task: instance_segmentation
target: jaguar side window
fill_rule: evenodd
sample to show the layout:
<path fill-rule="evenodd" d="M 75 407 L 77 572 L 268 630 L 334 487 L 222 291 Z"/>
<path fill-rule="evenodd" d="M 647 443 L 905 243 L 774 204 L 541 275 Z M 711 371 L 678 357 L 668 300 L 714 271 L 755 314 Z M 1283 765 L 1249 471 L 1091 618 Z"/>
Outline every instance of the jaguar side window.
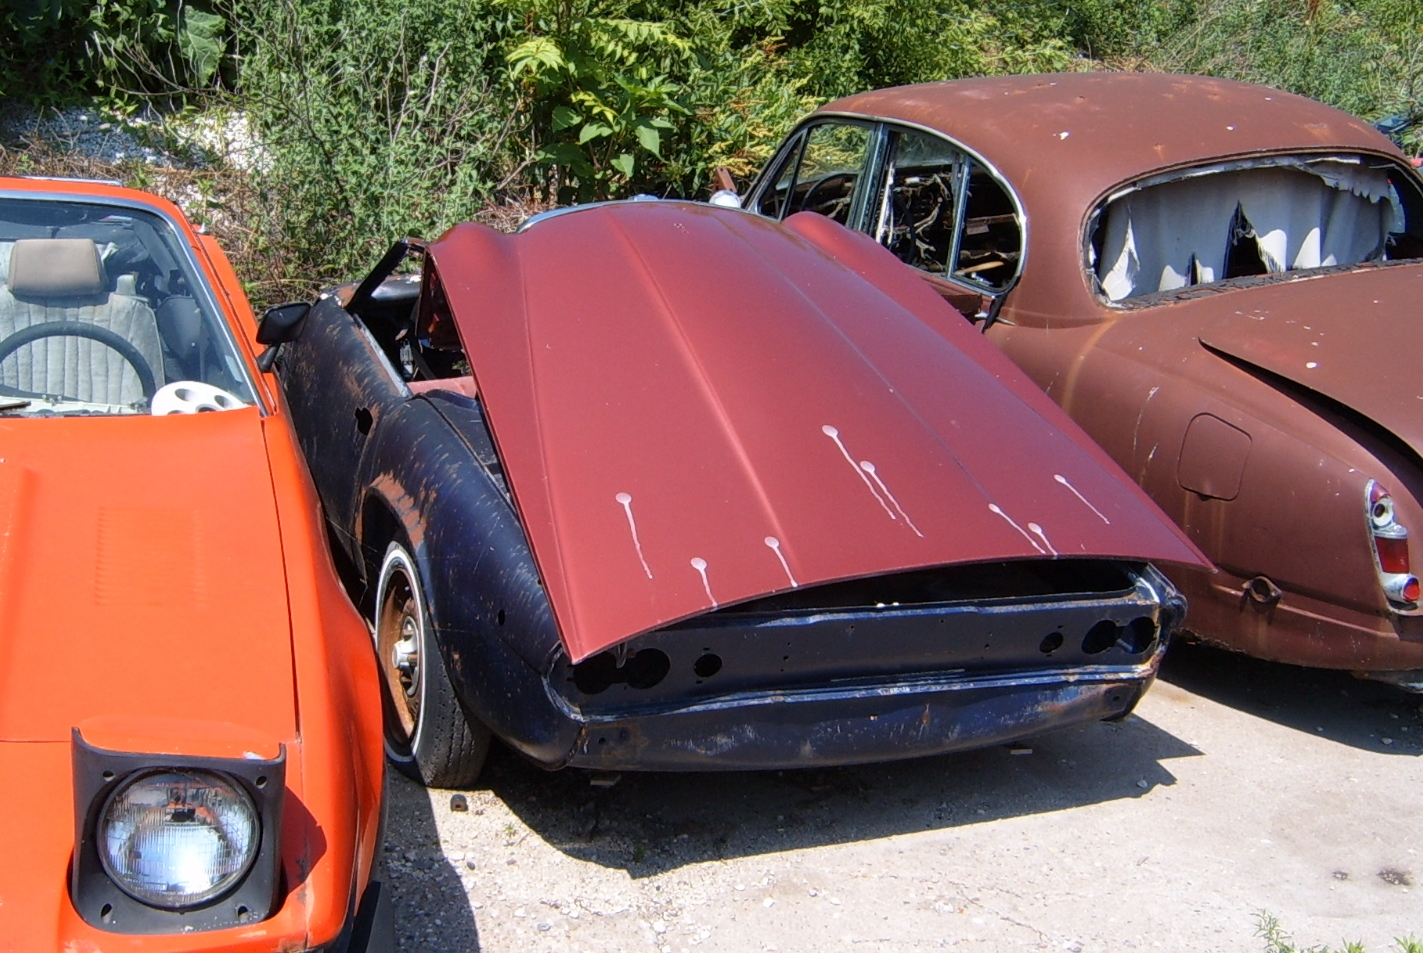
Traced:
<path fill-rule="evenodd" d="M 933 274 L 945 275 L 954 247 L 957 199 L 962 187 L 967 157 L 941 138 L 913 131 L 894 133 L 887 158 L 873 233 L 874 237 L 905 263 Z"/>
<path fill-rule="evenodd" d="M 752 210 L 758 213 L 772 218 L 779 219 L 786 205 L 786 199 L 794 183 L 804 137 L 800 137 L 783 153 L 780 163 L 767 178 L 772 184 L 762 192 Z"/>
<path fill-rule="evenodd" d="M 1017 273 L 1022 252 L 1022 230 L 1014 203 L 999 181 L 979 164 L 970 162 L 964 194 L 963 226 L 955 259 L 954 275 L 994 291 L 1005 290 Z"/>
<path fill-rule="evenodd" d="M 782 217 L 801 211 L 815 211 L 843 224 L 850 224 L 850 216 L 857 186 L 868 162 L 871 133 L 870 126 L 848 123 L 825 123 L 811 127 L 806 135 L 794 182 L 789 191 Z"/>

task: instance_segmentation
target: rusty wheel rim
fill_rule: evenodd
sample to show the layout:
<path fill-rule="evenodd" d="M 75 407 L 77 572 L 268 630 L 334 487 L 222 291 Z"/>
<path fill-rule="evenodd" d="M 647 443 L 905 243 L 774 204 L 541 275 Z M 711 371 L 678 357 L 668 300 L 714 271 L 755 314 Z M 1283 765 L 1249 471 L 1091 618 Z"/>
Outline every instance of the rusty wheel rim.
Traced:
<path fill-rule="evenodd" d="M 421 677 L 420 652 L 422 615 L 417 596 L 405 570 L 401 567 L 393 570 L 386 582 L 377 629 L 377 652 L 390 703 L 387 715 L 388 729 L 397 740 L 407 745 L 413 737 L 419 719 Z"/>

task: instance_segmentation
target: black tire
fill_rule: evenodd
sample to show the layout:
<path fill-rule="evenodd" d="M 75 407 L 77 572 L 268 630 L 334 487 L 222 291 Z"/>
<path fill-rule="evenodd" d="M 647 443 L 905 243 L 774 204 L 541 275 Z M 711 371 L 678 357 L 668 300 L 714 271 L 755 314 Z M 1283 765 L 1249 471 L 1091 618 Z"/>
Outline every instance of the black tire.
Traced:
<path fill-rule="evenodd" d="M 374 636 L 378 661 L 384 684 L 385 748 L 389 760 L 404 774 L 430 787 L 457 788 L 473 786 L 481 770 L 491 741 L 489 729 L 467 718 L 452 688 L 440 651 L 428 622 L 429 614 L 415 561 L 401 541 L 389 543 L 379 571 L 374 612 Z"/>

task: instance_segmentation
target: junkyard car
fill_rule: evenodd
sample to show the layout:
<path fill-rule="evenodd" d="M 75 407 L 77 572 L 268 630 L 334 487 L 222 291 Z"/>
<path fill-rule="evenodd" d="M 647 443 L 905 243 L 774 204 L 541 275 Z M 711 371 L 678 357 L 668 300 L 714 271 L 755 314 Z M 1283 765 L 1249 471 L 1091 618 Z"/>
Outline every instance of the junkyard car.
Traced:
<path fill-rule="evenodd" d="M 801 123 L 749 192 L 747 207 L 773 218 L 813 209 L 876 238 L 975 321 L 1112 455 L 1222 570 L 1172 572 L 1192 607 L 1185 628 L 1201 637 L 1266 658 L 1356 671 L 1405 684 L 1423 684 L 1423 628 L 1407 533 L 1423 526 L 1423 341 L 1414 327 L 1423 281 L 1423 199 L 1419 178 L 1392 144 L 1366 123 L 1318 103 L 1263 87 L 1195 77 L 1119 73 L 962 80 L 865 93 L 829 104 Z"/>
<path fill-rule="evenodd" d="M 276 368 L 355 593 L 371 615 L 388 692 L 387 746 L 393 760 L 431 784 L 465 784 L 478 771 L 491 731 L 540 765 L 617 769 L 698 769 L 809 766 L 914 756 L 1010 740 L 1042 729 L 1128 713 L 1150 680 L 1183 605 L 1148 559 L 1198 563 L 1199 554 L 1047 398 L 882 248 L 814 214 L 779 225 L 745 213 L 690 203 L 635 201 L 549 212 L 508 236 L 474 224 L 457 226 L 427 248 L 401 241 L 362 283 L 319 300 L 281 348 Z M 402 278 L 401 258 L 421 266 Z"/>
<path fill-rule="evenodd" d="M 316 497 L 272 383 L 255 370 L 249 342 L 256 325 L 232 270 L 212 239 L 196 233 L 175 206 L 153 196 L 105 184 L 0 178 L 0 727 L 0 950 L 393 950 L 389 905 L 372 873 L 379 835 L 383 772 L 379 683 L 366 628 L 342 590 L 327 551 Z"/>

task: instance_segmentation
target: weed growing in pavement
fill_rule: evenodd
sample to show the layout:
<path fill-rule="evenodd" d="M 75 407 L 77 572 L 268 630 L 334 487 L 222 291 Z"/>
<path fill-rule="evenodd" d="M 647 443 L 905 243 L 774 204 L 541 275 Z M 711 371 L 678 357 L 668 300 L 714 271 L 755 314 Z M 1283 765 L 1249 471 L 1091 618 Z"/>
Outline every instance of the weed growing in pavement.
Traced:
<path fill-rule="evenodd" d="M 1267 911 L 1261 911 L 1256 914 L 1257 924 L 1256 936 L 1265 940 L 1265 953 L 1368 953 L 1362 943 L 1345 941 L 1339 948 L 1321 945 L 1306 947 L 1296 946 L 1292 936 L 1284 930 L 1278 919 Z M 1423 953 L 1423 941 L 1411 935 L 1394 939 L 1394 949 L 1399 953 Z"/>

